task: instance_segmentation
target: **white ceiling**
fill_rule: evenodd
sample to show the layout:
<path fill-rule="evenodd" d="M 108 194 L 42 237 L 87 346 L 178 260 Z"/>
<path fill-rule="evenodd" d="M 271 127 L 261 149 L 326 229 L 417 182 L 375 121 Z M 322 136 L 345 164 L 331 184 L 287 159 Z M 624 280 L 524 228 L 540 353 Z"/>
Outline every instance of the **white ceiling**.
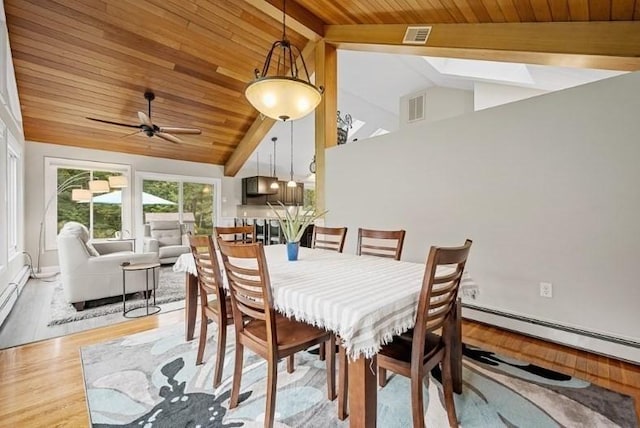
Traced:
<path fill-rule="evenodd" d="M 392 132 L 399 128 L 399 98 L 404 95 L 433 86 L 472 90 L 475 82 L 487 82 L 550 91 L 559 90 L 614 76 L 622 73 L 612 71 L 572 68 L 551 67 L 535 65 L 517 65 L 510 67 L 500 64 L 478 61 L 460 60 L 340 50 L 338 54 L 338 110 L 366 123 L 357 133 L 349 136 L 349 140 L 367 138 L 380 127 Z M 290 151 L 291 122 L 277 122 L 239 172 L 239 177 L 256 175 L 256 153 L 260 152 L 260 175 L 269 175 L 269 156 L 273 154 L 273 137 L 277 137 L 276 174 L 280 179 L 288 180 L 290 169 Z M 309 175 L 309 165 L 314 155 L 314 114 L 309 115 L 294 122 L 294 179 L 304 181 Z M 478 77 L 480 71 L 485 73 Z"/>

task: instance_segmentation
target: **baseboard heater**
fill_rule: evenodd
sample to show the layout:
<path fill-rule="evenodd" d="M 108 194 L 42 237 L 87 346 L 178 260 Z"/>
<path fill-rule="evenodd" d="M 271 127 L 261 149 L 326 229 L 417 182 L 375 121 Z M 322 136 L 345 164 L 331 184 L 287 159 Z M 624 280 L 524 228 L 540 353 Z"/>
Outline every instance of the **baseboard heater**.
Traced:
<path fill-rule="evenodd" d="M 462 307 L 465 308 L 493 315 L 507 318 L 531 324 L 563 331 L 578 335 L 605 341 L 633 348 L 640 349 L 640 342 L 613 336 L 605 334 L 597 333 L 591 331 L 540 320 L 533 318 L 492 309 L 466 303 L 463 302 Z"/>

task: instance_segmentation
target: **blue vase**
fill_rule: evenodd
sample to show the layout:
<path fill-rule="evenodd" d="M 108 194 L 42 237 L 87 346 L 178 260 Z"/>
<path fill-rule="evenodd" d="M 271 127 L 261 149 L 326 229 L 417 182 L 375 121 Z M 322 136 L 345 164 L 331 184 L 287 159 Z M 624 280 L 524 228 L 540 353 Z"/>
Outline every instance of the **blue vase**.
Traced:
<path fill-rule="evenodd" d="M 296 261 L 298 258 L 299 244 L 301 243 L 297 242 L 287 242 L 287 250 L 288 260 L 291 261 Z"/>

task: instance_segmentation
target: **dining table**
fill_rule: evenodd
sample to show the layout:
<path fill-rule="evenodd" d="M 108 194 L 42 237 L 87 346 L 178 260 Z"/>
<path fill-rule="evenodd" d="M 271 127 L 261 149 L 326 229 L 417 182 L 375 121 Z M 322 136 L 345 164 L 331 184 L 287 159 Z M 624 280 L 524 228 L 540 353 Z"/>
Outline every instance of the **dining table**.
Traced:
<path fill-rule="evenodd" d="M 371 256 L 360 256 L 346 253 L 301 247 L 297 261 L 288 261 L 285 245 L 264 246 L 275 310 L 289 317 L 330 330 L 337 335 L 348 356 L 348 386 L 350 427 L 375 427 L 377 414 L 376 354 L 393 336 L 408 331 L 415 324 L 417 305 L 425 271 L 425 264 Z M 196 319 L 198 288 L 196 266 L 190 253 L 180 256 L 174 266 L 174 271 L 186 273 L 185 333 L 187 342 L 193 339 Z M 457 299 L 454 314 L 455 328 L 450 330 L 453 344 L 451 355 L 453 371 L 454 391 L 461 394 L 462 381 L 461 302 Z M 461 288 L 476 286 L 466 270 L 461 281 Z M 437 274 L 447 274 L 448 266 Z"/>

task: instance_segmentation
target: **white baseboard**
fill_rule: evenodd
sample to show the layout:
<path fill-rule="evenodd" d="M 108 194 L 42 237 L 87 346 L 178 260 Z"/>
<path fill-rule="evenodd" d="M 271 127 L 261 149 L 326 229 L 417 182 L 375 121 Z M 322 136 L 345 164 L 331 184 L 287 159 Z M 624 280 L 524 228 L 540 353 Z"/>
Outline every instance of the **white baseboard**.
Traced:
<path fill-rule="evenodd" d="M 25 285 L 29 278 L 29 270 L 28 266 L 24 266 L 14 278 L 0 296 L 0 326 L 2 325 L 10 313 Z"/>
<path fill-rule="evenodd" d="M 532 319 L 527 317 L 491 309 L 482 308 L 478 306 L 471 307 L 463 303 L 463 318 L 474 320 L 545 340 L 596 353 L 610 356 L 637 364 L 640 363 L 640 343 L 605 335 L 562 326 L 553 326 L 546 322 Z"/>

